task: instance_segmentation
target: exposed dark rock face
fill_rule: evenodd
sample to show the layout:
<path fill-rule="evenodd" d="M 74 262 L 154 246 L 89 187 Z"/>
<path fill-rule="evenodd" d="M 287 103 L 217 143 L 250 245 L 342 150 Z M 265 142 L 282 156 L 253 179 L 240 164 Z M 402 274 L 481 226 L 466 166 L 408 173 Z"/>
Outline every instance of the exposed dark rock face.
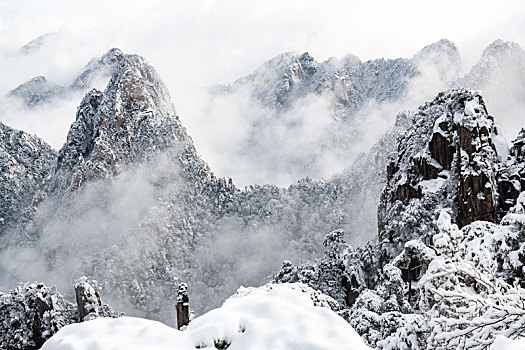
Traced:
<path fill-rule="evenodd" d="M 408 129 L 400 135 L 394 158 L 386 168 L 387 184 L 383 191 L 378 211 L 379 231 L 379 245 L 366 249 L 347 247 L 341 239 L 341 231 L 327 235 L 327 252 L 321 262 L 295 266 L 287 261 L 276 277 L 276 282 L 301 281 L 321 290 L 336 299 L 344 307 L 339 312 L 373 348 L 454 348 L 470 342 L 469 348 L 484 349 L 500 331 L 521 327 L 521 322 L 502 317 L 507 326 L 480 319 L 479 315 L 490 313 L 486 300 L 496 300 L 498 315 L 504 303 L 523 305 L 523 298 L 517 284 L 523 285 L 525 215 L 524 168 L 523 155 L 525 131 L 520 132 L 509 151 L 499 128 L 488 113 L 480 94 L 466 89 L 453 89 L 442 93 L 407 118 L 405 114 L 399 118 L 407 121 Z M 466 305 L 477 312 L 467 314 L 459 311 Z M 475 301 L 467 301 L 472 294 Z M 479 340 L 482 331 L 484 340 Z"/>
<path fill-rule="evenodd" d="M 422 239 L 426 244 L 431 244 L 431 237 L 434 233 L 432 228 L 436 213 L 442 209 L 448 210 L 460 227 L 467 225 L 476 220 L 499 222 L 508 209 L 514 205 L 521 189 L 520 158 L 523 137 L 518 137 L 511 150 L 509 159 L 504 159 L 509 152 L 506 148 L 506 144 L 492 118 L 488 113 L 481 95 L 465 89 L 454 89 L 439 94 L 433 101 L 424 105 L 411 118 L 411 126 L 405 136 L 400 139 L 398 149 L 399 158 L 388 166 L 388 182 L 383 192 L 379 210 L 379 237 L 382 247 L 382 260 L 386 261 L 399 253 L 403 244 L 412 239 Z"/>
<path fill-rule="evenodd" d="M 516 162 L 521 163 L 525 161 L 525 129 L 522 128 L 519 134 L 515 140 L 513 141 L 513 145 L 510 150 L 510 155 L 514 157 L 516 161 Z"/>

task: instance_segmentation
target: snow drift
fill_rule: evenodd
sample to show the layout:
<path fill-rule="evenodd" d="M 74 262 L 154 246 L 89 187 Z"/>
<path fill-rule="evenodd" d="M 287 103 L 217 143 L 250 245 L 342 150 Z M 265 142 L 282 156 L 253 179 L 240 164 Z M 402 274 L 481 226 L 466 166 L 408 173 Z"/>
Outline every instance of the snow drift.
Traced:
<path fill-rule="evenodd" d="M 45 343 L 42 350 L 84 350 L 139 349 L 173 350 L 214 348 L 235 350 L 270 349 L 296 349 L 327 350 L 334 349 L 362 350 L 369 349 L 350 325 L 328 308 L 316 306 L 308 294 L 316 295 L 312 289 L 300 284 L 270 284 L 257 288 L 241 288 L 219 308 L 215 309 L 192 321 L 185 331 L 179 331 L 158 322 L 139 318 L 125 317 L 115 319 L 103 318 L 64 327 L 54 336 Z"/>

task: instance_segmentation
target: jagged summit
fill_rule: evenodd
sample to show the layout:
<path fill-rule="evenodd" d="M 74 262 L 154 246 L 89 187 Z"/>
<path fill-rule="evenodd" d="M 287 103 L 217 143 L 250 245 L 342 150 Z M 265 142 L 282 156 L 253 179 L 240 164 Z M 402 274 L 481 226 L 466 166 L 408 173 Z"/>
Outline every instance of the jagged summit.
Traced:
<path fill-rule="evenodd" d="M 453 42 L 447 39 L 441 39 L 437 41 L 422 48 L 418 53 L 413 56 L 416 58 L 418 58 L 433 54 L 437 52 L 445 53 L 455 60 L 459 60 L 460 58 L 459 51 L 456 46 Z"/>
<path fill-rule="evenodd" d="M 441 39 L 441 40 L 426 46 L 417 53 L 413 58 L 421 72 L 423 72 L 430 67 L 434 67 L 437 68 L 439 75 L 443 77 L 443 81 L 448 82 L 457 78 L 461 64 L 461 58 L 458 49 L 454 43 L 446 39 Z"/>
<path fill-rule="evenodd" d="M 279 55 L 262 64 L 256 71 L 249 75 L 238 79 L 228 86 L 215 90 L 225 92 L 232 92 L 240 89 L 249 88 L 253 97 L 264 105 L 276 108 L 284 108 L 288 106 L 288 102 L 293 92 L 299 89 L 316 73 L 318 64 L 312 56 L 307 52 L 300 54 L 293 52 L 288 52 Z"/>
<path fill-rule="evenodd" d="M 113 70 L 117 65 L 124 57 L 124 56 L 120 49 L 116 48 L 112 48 L 107 52 L 99 58 L 93 58 L 84 68 L 83 72 L 79 76 L 75 78 L 70 87 L 73 89 L 82 90 L 87 88 L 91 88 L 91 85 L 94 79 L 98 76 L 105 76 L 113 74 Z"/>
<path fill-rule="evenodd" d="M 492 79 L 497 78 L 499 82 L 510 77 L 508 75 L 516 75 L 516 79 L 524 79 L 525 65 L 525 52 L 519 44 L 499 39 L 487 46 L 483 52 L 479 60 L 470 71 L 458 80 L 455 84 L 465 86 L 471 88 L 480 88 L 485 87 Z M 508 74 L 506 70 L 512 70 Z"/>
<path fill-rule="evenodd" d="M 494 118 L 488 114 L 484 101 L 479 93 L 467 89 L 457 88 L 440 93 L 433 101 L 425 104 L 409 118 L 411 125 L 399 142 L 397 159 L 388 166 L 388 183 L 384 189 L 378 211 L 379 223 L 379 237 L 382 245 L 383 255 L 392 257 L 399 252 L 404 243 L 417 238 L 428 244 L 435 233 L 432 228 L 439 210 L 448 210 L 454 221 L 461 227 L 477 220 L 499 222 L 511 206 L 515 205 L 521 188 L 520 171 L 514 168 L 523 168 L 518 159 L 507 160 L 509 152 L 499 127 L 494 124 Z"/>
<path fill-rule="evenodd" d="M 108 62 L 116 67 L 104 92 L 94 89 L 87 93 L 78 108 L 76 120 L 71 127 L 65 144 L 59 152 L 57 166 L 54 174 L 55 178 L 70 182 L 68 187 L 76 188 L 86 180 L 92 178 L 102 178 L 118 173 L 121 167 L 131 163 L 145 161 L 153 154 L 178 147 L 187 151 L 177 151 L 197 161 L 198 157 L 190 139 L 175 113 L 168 91 L 155 70 L 140 56 L 123 54 L 117 49 L 112 49 L 99 62 Z M 71 172 L 77 175 L 65 178 L 60 174 Z"/>

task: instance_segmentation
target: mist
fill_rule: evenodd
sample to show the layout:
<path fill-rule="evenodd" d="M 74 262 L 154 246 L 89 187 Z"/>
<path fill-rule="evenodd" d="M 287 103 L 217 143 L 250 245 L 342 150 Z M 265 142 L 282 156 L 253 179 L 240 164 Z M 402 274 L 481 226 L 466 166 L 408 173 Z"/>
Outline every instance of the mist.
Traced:
<path fill-rule="evenodd" d="M 420 5 L 407 0 L 394 3 L 381 1 L 353 2 L 334 0 L 322 4 L 312 1 L 295 1 L 283 3 L 275 0 L 255 4 L 237 0 L 182 1 L 175 4 L 166 0 L 130 4 L 125 2 L 83 1 L 73 3 L 62 0 L 54 0 L 42 4 L 29 1 L 5 2 L 0 4 L 0 66 L 3 75 L 0 84 L 0 96 L 36 75 L 45 75 L 49 80 L 65 85 L 93 57 L 98 57 L 114 46 L 128 53 L 136 53 L 146 57 L 158 71 L 170 90 L 178 112 L 201 153 L 214 167 L 216 163 L 207 142 L 209 133 L 204 132 L 198 113 L 207 89 L 213 84 L 230 82 L 255 70 L 262 62 L 283 52 L 309 52 L 320 61 L 352 53 L 363 59 L 409 57 L 425 45 L 443 38 L 451 39 L 460 49 L 466 70 L 475 63 L 486 45 L 497 38 L 514 41 L 525 47 L 525 38 L 520 23 L 525 14 L 525 5 L 517 0 L 507 2 L 504 7 L 490 1 L 431 1 Z M 55 148 L 59 148 L 65 137 L 63 131 L 70 125 L 74 114 L 57 111 L 52 124 L 57 126 L 54 134 L 50 131 L 40 136 Z M 46 39 L 41 47 L 30 55 L 21 55 L 19 51 L 22 46 L 47 33 L 57 33 Z M 21 129 L 31 124 L 24 120 L 19 122 L 16 115 L 8 116 L 4 108 L 0 113 L 0 120 Z M 87 8 L 97 14 L 85 16 Z"/>
<path fill-rule="evenodd" d="M 64 142 L 84 91 L 66 94 L 32 109 L 7 96 L 8 92 L 36 75 L 44 75 L 51 81 L 67 87 L 92 57 L 99 57 L 112 47 L 144 56 L 154 66 L 170 90 L 176 110 L 200 154 L 218 176 L 231 177 L 239 188 L 253 184 L 275 184 L 276 204 L 301 202 L 282 189 L 304 177 L 329 179 L 342 174 L 392 126 L 399 111 L 414 108 L 432 98 L 457 75 L 441 77 L 430 62 L 419 62 L 421 74 L 407 81 L 407 94 L 400 100 L 386 102 L 369 99 L 349 123 L 335 121 L 331 94 L 310 95 L 296 100 L 284 113 L 256 103 L 245 90 L 224 97 L 210 94 L 210 86 L 230 83 L 251 73 L 266 60 L 284 52 L 310 52 L 318 61 L 353 53 L 362 59 L 410 57 L 426 45 L 446 37 L 457 44 L 463 57 L 462 74 L 476 62 L 485 46 L 498 37 L 525 45 L 525 38 L 521 25 L 525 12 L 525 5 L 515 0 L 503 6 L 481 1 L 433 1 L 425 4 L 333 1 L 324 4 L 294 1 L 285 3 L 274 0 L 256 5 L 239 0 L 170 2 L 159 0 L 143 4 L 53 1 L 40 4 L 27 1 L 0 4 L 0 121 L 39 136 L 58 150 Z M 41 237 L 25 245 L 11 246 L 0 253 L 0 291 L 11 289 L 20 281 L 39 281 L 56 286 L 72 299 L 74 280 L 84 274 L 99 280 L 103 287 L 102 298 L 113 307 L 132 315 L 158 319 L 168 323 L 174 319 L 174 294 L 179 281 L 189 282 L 193 307 L 198 314 L 218 305 L 241 285 L 264 284 L 286 259 L 296 263 L 320 257 L 322 237 L 329 232 L 321 213 L 313 211 L 287 212 L 281 222 L 265 222 L 275 217 L 248 220 L 239 215 L 217 218 L 205 207 L 200 208 L 188 197 L 188 190 L 180 180 L 180 169 L 167 155 L 160 155 L 153 163 L 135 165 L 110 180 L 88 183 L 66 207 L 50 197 L 39 209 L 36 225 L 41 225 Z M 485 88 L 488 108 L 511 140 L 524 124 L 523 80 L 513 79 L 513 63 L 503 75 L 511 84 L 495 81 Z M 359 245 L 376 237 L 376 198 L 348 203 L 338 210 L 357 216 L 335 224 L 349 228 L 348 242 Z M 44 38 L 42 45 L 30 54 L 19 51 L 22 46 L 45 33 L 57 33 Z M 101 77 L 91 86 L 103 90 L 108 78 Z M 303 230 L 291 233 L 292 221 Z M 326 203 L 308 203 L 313 209 Z"/>

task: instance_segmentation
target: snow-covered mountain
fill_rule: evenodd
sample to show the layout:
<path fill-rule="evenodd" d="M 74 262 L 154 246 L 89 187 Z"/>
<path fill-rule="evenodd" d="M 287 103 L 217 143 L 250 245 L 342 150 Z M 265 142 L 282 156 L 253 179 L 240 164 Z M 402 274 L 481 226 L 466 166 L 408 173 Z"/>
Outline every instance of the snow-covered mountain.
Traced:
<path fill-rule="evenodd" d="M 323 251 L 319 243 L 326 232 L 342 227 L 366 240 L 359 223 L 365 221 L 371 231 L 375 223 L 366 221 L 365 209 L 354 198 L 366 199 L 373 203 L 363 181 L 378 183 L 374 166 L 366 169 L 373 176 L 368 180 L 348 175 L 329 181 L 305 179 L 285 189 L 271 185 L 251 186 L 243 191 L 236 188 L 230 179 L 217 178 L 197 154 L 191 140 L 176 115 L 167 92 L 155 71 L 139 56 L 123 54 L 105 91 L 91 90 L 81 102 L 67 140 L 36 196 L 38 205 L 15 229 L 4 232 L 5 250 L 3 259 L 13 261 L 23 260 L 29 250 L 34 254 L 30 267 L 7 263 L 4 284 L 11 284 L 18 280 L 30 280 L 50 268 L 50 279 L 64 289 L 79 275 L 88 275 L 100 281 L 107 293 L 108 300 L 118 308 L 132 313 L 168 321 L 173 311 L 166 307 L 174 297 L 175 287 L 181 277 L 196 287 L 196 311 L 207 310 L 235 291 L 240 283 L 260 283 L 287 257 L 305 259 Z M 361 213 L 365 219 L 351 219 Z M 363 172 L 358 166 L 354 172 Z M 250 268 L 243 266 L 249 260 Z"/>
<path fill-rule="evenodd" d="M 290 108 L 299 98 L 315 94 L 330 94 L 331 99 L 330 104 L 334 119 L 345 120 L 354 118 L 356 113 L 371 99 L 377 102 L 396 101 L 408 94 L 409 78 L 426 73 L 422 70 L 432 65 L 445 83 L 457 76 L 460 62 L 459 53 L 455 45 L 447 40 L 442 40 L 424 48 L 411 59 L 382 59 L 363 61 L 351 54 L 340 59 L 332 58 L 323 62 L 318 62 L 307 52 L 302 54 L 286 53 L 267 61 L 253 73 L 226 86 L 217 86 L 214 91 L 218 94 L 228 94 L 240 90 L 247 90 L 254 99 L 265 106 L 280 109 Z"/>
<path fill-rule="evenodd" d="M 215 148 L 225 152 L 244 168 L 238 169 L 226 162 L 217 165 L 219 174 L 228 174 L 242 183 L 253 181 L 260 183 L 270 182 L 285 185 L 303 177 L 325 178 L 340 172 L 354 161 L 358 153 L 369 149 L 384 132 L 394 124 L 394 116 L 401 110 L 415 107 L 434 95 L 457 77 L 460 65 L 459 53 L 454 44 L 444 39 L 424 48 L 410 59 L 378 59 L 363 62 L 354 55 L 348 55 L 340 59 L 333 58 L 319 63 L 307 52 L 301 54 L 285 53 L 267 61 L 253 73 L 239 79 L 228 85 L 217 86 L 211 90 L 211 99 L 205 109 L 209 116 L 206 122 L 214 124 L 221 120 L 224 113 L 232 114 L 243 136 L 231 135 L 236 142 L 224 143 L 217 137 Z M 230 131 L 226 128 L 223 132 L 229 135 Z"/>
<path fill-rule="evenodd" d="M 65 90 L 63 87 L 53 82 L 49 81 L 43 76 L 37 76 L 27 82 L 20 85 L 16 88 L 10 91 L 9 96 L 13 96 L 22 99 L 23 103 L 30 107 L 44 102 L 61 95 Z"/>
<path fill-rule="evenodd" d="M 1 207 L 3 219 L 0 234 L 0 288 L 7 290 L 20 281 L 38 280 L 57 285 L 71 301 L 74 292 L 69 287 L 80 275 L 98 280 L 110 305 L 129 314 L 172 323 L 178 283 L 188 282 L 192 290 L 192 307 L 199 314 L 217 306 L 242 284 L 261 285 L 287 260 L 274 278 L 275 282 L 301 282 L 332 297 L 342 307 L 336 311 L 373 347 L 448 348 L 468 340 L 473 347 L 485 344 L 459 331 L 464 329 L 491 342 L 499 332 L 509 337 L 523 315 L 522 268 L 523 203 L 525 130 L 520 133 L 510 149 L 497 120 L 481 93 L 461 88 L 446 90 L 414 111 L 388 114 L 393 126 L 355 159 L 343 161 L 345 170 L 327 180 L 304 178 L 285 188 L 267 184 L 237 188 L 230 178 L 218 178 L 200 156 L 174 109 L 169 93 L 154 69 L 142 57 L 113 50 L 88 64 L 77 85 L 84 90 L 99 76 L 111 75 L 105 91 L 89 90 L 81 102 L 65 143 L 57 154 L 37 138 L 1 125 L 2 194 L 11 200 Z M 282 137 L 309 116 L 295 112 L 302 102 L 307 111 L 320 101 L 331 107 L 315 111 L 334 128 L 312 130 L 329 138 L 325 149 L 349 152 L 344 144 L 367 128 L 375 127 L 373 116 L 363 112 L 376 109 L 381 115 L 432 92 L 432 87 L 448 84 L 457 74 L 459 57 L 453 43 L 442 41 L 427 47 L 411 59 L 360 61 L 355 57 L 318 63 L 309 55 L 286 54 L 268 62 L 254 74 L 215 90 L 217 98 L 246 97 L 265 112 L 247 117 L 255 136 L 266 131 Z M 17 293 L 36 295 L 46 288 L 27 285 Z M 514 312 L 511 318 L 500 315 L 497 300 Z M 12 305 L 13 293 L 0 294 L 5 305 Z M 426 73 L 438 78 L 439 84 L 428 84 Z M 352 247 L 344 242 L 343 231 L 351 244 L 362 243 L 362 247 Z M 280 130 L 281 118 L 293 128 Z M 489 48 L 480 63 L 495 55 Z M 480 62 L 465 78 L 475 76 Z M 72 320 L 74 311 L 64 307 Z M 514 47 L 511 56 L 523 52 Z M 490 86 L 489 77 L 479 79 Z M 275 143 L 276 151 L 287 149 Z M 296 164 L 306 164 L 299 156 Z M 413 94 L 423 88 L 424 94 Z"/>

